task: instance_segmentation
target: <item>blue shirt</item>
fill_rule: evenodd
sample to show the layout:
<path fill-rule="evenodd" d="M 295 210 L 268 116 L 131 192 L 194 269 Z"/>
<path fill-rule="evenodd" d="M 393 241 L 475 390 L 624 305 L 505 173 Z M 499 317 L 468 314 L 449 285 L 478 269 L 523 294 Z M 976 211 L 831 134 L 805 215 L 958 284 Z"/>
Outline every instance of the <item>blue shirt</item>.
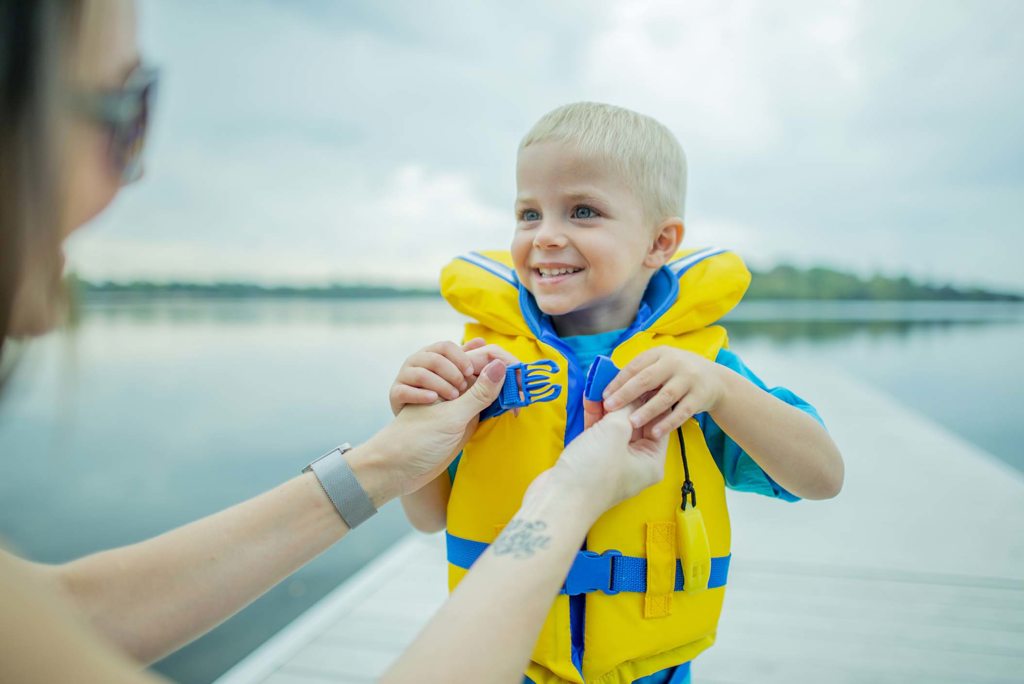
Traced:
<path fill-rule="evenodd" d="M 777 483 L 733 440 L 723 431 L 706 412 L 695 416 L 702 431 L 711 455 L 722 473 L 727 487 L 737 491 L 751 492 L 787 501 L 800 500 Z M 768 387 L 742 360 L 736 353 L 723 348 L 716 357 L 716 362 L 732 370 L 771 395 L 803 411 L 822 424 L 822 420 L 813 406 L 785 387 Z M 610 355 L 623 330 L 615 330 L 591 335 L 572 336 L 561 338 L 576 356 L 581 368 L 587 369 L 598 355 Z M 458 457 L 448 469 L 453 481 L 459 461 Z"/>

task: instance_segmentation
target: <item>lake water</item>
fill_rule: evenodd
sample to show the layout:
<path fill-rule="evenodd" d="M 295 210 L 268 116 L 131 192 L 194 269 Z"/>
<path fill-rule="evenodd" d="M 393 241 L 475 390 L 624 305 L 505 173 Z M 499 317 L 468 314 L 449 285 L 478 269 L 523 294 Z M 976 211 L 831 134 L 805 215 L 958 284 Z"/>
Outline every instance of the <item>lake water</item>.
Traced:
<path fill-rule="evenodd" d="M 57 562 L 105 548 L 140 540 L 252 496 L 296 474 L 308 461 L 342 441 L 361 442 L 389 418 L 386 390 L 401 361 L 417 347 L 460 334 L 460 319 L 438 299 L 371 301 L 234 301 L 92 302 L 84 308 L 77 331 L 50 336 L 25 348 L 0 409 L 0 537 L 8 545 L 38 560 Z M 879 387 L 1024 472 L 1024 359 L 1024 305 L 1014 304 L 886 303 L 750 303 L 742 305 L 728 320 L 732 348 L 741 355 L 769 350 L 836 364 Z M 390 505 L 355 533 L 215 631 L 158 664 L 156 668 L 181 682 L 209 682 L 409 530 L 396 503 Z M 785 384 L 785 378 L 766 377 L 768 384 Z"/>

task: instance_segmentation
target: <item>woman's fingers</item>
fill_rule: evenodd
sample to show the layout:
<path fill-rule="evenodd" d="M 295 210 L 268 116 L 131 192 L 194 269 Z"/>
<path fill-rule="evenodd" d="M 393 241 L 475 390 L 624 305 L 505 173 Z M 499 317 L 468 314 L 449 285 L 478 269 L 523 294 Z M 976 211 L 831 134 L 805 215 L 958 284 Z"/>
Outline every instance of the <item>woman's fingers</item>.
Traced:
<path fill-rule="evenodd" d="M 605 414 L 604 408 L 601 402 L 583 399 L 584 415 L 584 429 L 588 428 L 599 421 Z"/>

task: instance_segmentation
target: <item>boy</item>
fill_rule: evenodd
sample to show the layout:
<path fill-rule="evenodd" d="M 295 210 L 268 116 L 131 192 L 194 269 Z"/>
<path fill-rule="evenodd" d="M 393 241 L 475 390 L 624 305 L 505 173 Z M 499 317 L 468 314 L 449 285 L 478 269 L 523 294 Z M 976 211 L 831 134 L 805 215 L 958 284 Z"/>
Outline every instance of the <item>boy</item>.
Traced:
<path fill-rule="evenodd" d="M 519 410 L 486 417 L 449 474 L 402 500 L 415 527 L 429 532 L 447 526 L 450 585 L 454 588 L 472 562 L 499 534 L 516 509 L 529 482 L 553 464 L 564 445 L 607 411 L 636 402 L 630 422 L 659 436 L 675 429 L 667 453 L 665 480 L 609 511 L 594 525 L 543 628 L 526 675 L 532 682 L 689 682 L 689 662 L 713 642 L 730 558 L 725 486 L 790 500 L 833 497 L 842 485 L 842 458 L 811 406 L 784 388 L 769 389 L 728 349 L 725 330 L 713 324 L 738 303 L 749 282 L 749 273 L 736 256 L 722 250 L 701 250 L 679 257 L 686 169 L 682 148 L 666 128 L 649 117 L 609 105 L 579 103 L 561 107 L 543 117 L 521 142 L 517 167 L 517 226 L 510 253 L 473 254 L 453 261 L 442 273 L 442 293 L 455 308 L 477 321 L 466 326 L 466 338 L 484 338 L 526 363 L 549 358 L 559 367 L 550 380 L 560 393 Z M 409 360 L 392 389 L 392 407 L 457 396 L 465 381 L 451 358 Z M 583 401 L 588 372 L 598 355 L 608 356 L 621 370 L 598 401 Z M 515 532 L 508 529 L 497 542 L 514 550 Z"/>

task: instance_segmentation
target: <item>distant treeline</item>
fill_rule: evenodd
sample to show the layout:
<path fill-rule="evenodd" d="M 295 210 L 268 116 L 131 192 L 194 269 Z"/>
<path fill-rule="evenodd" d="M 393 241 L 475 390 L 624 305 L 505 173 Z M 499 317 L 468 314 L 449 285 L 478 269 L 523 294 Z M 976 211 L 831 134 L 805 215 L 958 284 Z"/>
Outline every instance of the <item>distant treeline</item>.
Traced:
<path fill-rule="evenodd" d="M 336 284 L 324 286 L 266 286 L 257 284 L 232 282 L 226 283 L 158 283 L 137 281 L 122 283 L 105 282 L 95 283 L 77 279 L 76 288 L 87 298 L 97 295 L 109 295 L 131 297 L 230 298 L 301 298 L 324 299 L 359 299 L 420 297 L 435 298 L 439 296 L 438 290 L 427 288 L 406 288 L 389 286 Z"/>
<path fill-rule="evenodd" d="M 907 277 L 890 277 L 878 275 L 865 279 L 852 274 L 821 267 L 802 269 L 782 264 L 768 271 L 754 271 L 751 286 L 745 298 L 751 299 L 842 300 L 932 301 L 1023 301 L 1022 294 L 1003 293 L 977 288 L 960 288 L 947 285 L 931 285 L 918 283 Z"/>
<path fill-rule="evenodd" d="M 826 268 L 801 269 L 784 265 L 765 271 L 755 271 L 746 299 L 802 300 L 957 301 L 1023 301 L 1024 297 L 1020 294 L 994 292 L 989 290 L 917 283 L 907 277 L 890 277 L 878 275 L 866 279 L 855 275 Z M 200 283 L 108 282 L 94 283 L 72 277 L 73 283 L 85 298 L 109 296 L 127 297 L 240 298 L 376 299 L 383 298 L 438 297 L 437 288 L 412 288 L 381 285 L 336 284 L 324 286 L 268 286 L 250 283 Z"/>

